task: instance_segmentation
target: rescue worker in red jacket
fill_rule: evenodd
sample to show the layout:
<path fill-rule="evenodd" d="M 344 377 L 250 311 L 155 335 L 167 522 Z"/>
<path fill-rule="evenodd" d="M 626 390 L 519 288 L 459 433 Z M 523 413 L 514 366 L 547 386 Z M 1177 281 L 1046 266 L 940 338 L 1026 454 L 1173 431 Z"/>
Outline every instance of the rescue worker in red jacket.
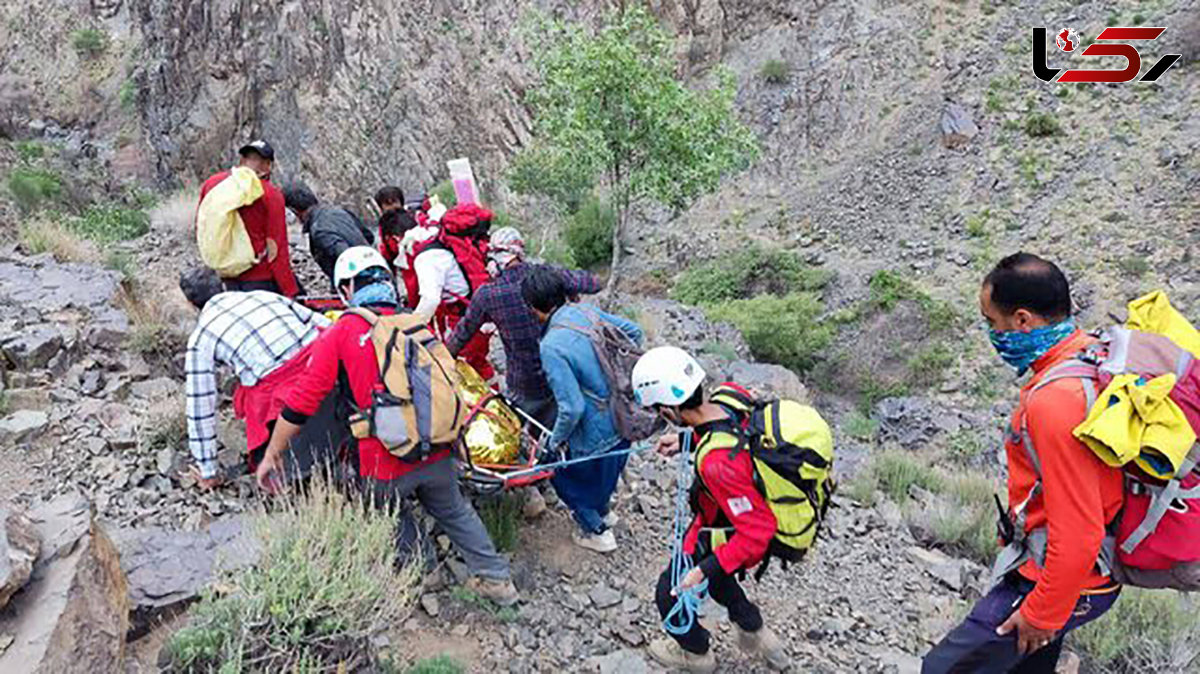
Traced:
<path fill-rule="evenodd" d="M 357 473 L 361 487 L 372 503 L 399 511 L 397 549 L 409 553 L 426 539 L 406 507 L 406 499 L 413 494 L 458 549 L 472 575 L 465 586 L 472 591 L 505 607 L 515 604 L 519 598 L 511 580 L 509 564 L 497 552 L 484 525 L 461 491 L 450 445 L 435 447 L 425 459 L 409 462 L 390 454 L 381 441 L 371 437 L 357 441 Z M 360 315 L 345 313 L 313 343 L 305 369 L 285 395 L 264 457 L 255 472 L 259 486 L 273 490 L 282 468 L 282 456 L 307 419 L 317 412 L 322 400 L 343 380 L 354 407 L 362 409 L 371 405 L 372 393 L 380 378 L 380 369 L 370 337 L 371 325 Z M 335 263 L 334 281 L 339 294 L 349 307 L 362 307 L 382 316 L 397 313 L 398 300 L 394 282 L 383 257 L 371 246 L 347 248 Z"/>
<path fill-rule="evenodd" d="M 243 291 L 264 290 L 291 297 L 303 294 L 291 267 L 284 195 L 270 180 L 275 154 L 271 145 L 263 140 L 255 140 L 239 149 L 239 166 L 247 167 L 256 172 L 262 183 L 264 196 L 237 211 L 241 217 L 258 261 L 255 265 L 235 278 L 222 278 L 226 291 Z M 203 183 L 200 193 L 200 202 L 219 183 L 229 177 L 230 171 L 226 170 L 213 175 Z"/>
<path fill-rule="evenodd" d="M 666 619 L 685 590 L 692 590 L 706 580 L 710 597 L 727 609 L 737 631 L 739 647 L 763 658 L 771 669 L 785 670 L 789 665 L 785 650 L 776 635 L 764 624 L 759 608 L 747 598 L 737 576 L 761 563 L 778 526 L 775 517 L 755 485 L 753 464 L 749 452 L 737 452 L 735 416 L 704 395 L 705 371 L 691 355 L 675 347 L 658 347 L 646 353 L 635 366 L 631 381 L 640 404 L 658 411 L 665 420 L 692 434 L 693 457 L 703 457 L 696 471 L 692 503 L 695 516 L 684 538 L 683 551 L 695 565 L 676 588 L 671 586 L 675 570 L 671 564 L 660 576 L 655 597 L 660 614 Z M 687 632 L 652 642 L 648 651 L 662 666 L 703 673 L 715 671 L 716 663 L 711 648 L 711 634 L 696 620 Z M 658 453 L 669 456 L 681 452 L 684 436 L 671 434 L 658 440 Z"/>

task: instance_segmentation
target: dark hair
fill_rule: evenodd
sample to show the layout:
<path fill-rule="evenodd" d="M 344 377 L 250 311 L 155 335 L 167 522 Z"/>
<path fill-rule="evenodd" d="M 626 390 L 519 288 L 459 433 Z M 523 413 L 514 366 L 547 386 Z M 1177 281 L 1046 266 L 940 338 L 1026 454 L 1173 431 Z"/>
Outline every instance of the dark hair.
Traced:
<path fill-rule="evenodd" d="M 990 301 L 1008 315 L 1020 309 L 1025 309 L 1046 320 L 1060 321 L 1069 317 L 1072 310 L 1069 282 L 1063 273 L 1056 265 L 1033 254 L 1019 252 L 1002 259 L 984 279 L 983 285 L 990 287 Z"/>
<path fill-rule="evenodd" d="M 300 212 L 305 211 L 315 206 L 319 203 L 315 195 L 306 187 L 302 185 L 292 185 L 284 189 L 285 206 L 293 211 Z"/>
<path fill-rule="evenodd" d="M 680 408 L 684 410 L 693 410 L 699 408 L 704 402 L 705 397 L 704 392 L 704 384 L 700 383 L 690 397 L 680 405 Z"/>
<path fill-rule="evenodd" d="M 413 215 L 405 210 L 402 209 L 385 212 L 381 217 L 379 223 L 381 232 L 385 235 L 402 236 L 409 230 L 418 225 Z"/>
<path fill-rule="evenodd" d="M 402 206 L 405 202 L 405 197 L 403 191 L 398 186 L 385 186 L 377 191 L 374 198 L 377 205 L 381 207 L 386 203 L 395 202 L 399 202 Z"/>
<path fill-rule="evenodd" d="M 194 267 L 180 274 L 179 287 L 189 302 L 197 308 L 202 310 L 208 302 L 216 295 L 224 292 L 223 284 L 215 271 L 206 267 Z"/>
<path fill-rule="evenodd" d="M 561 273 L 557 270 L 551 267 L 543 265 L 535 265 L 529 269 L 521 285 L 522 295 L 527 304 L 542 313 L 549 314 L 563 306 L 567 300 L 567 289 Z"/>

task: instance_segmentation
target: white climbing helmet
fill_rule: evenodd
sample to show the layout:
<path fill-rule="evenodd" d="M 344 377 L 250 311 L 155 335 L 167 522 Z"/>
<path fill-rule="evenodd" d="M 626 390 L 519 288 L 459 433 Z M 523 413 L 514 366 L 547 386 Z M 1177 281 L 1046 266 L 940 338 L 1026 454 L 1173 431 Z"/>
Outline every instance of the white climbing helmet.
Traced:
<path fill-rule="evenodd" d="M 652 349 L 644 354 L 634 366 L 631 377 L 631 381 L 637 401 L 644 407 L 663 406 L 677 406 L 687 401 L 705 381 L 706 373 L 698 362 L 687 352 L 677 347 L 665 346 Z"/>
<path fill-rule="evenodd" d="M 386 271 L 390 272 L 388 265 L 382 255 L 375 248 L 368 246 L 356 246 L 347 249 L 340 254 L 335 263 L 333 279 L 335 287 L 340 287 L 344 282 L 357 276 L 365 270 L 373 268 L 381 268 Z"/>

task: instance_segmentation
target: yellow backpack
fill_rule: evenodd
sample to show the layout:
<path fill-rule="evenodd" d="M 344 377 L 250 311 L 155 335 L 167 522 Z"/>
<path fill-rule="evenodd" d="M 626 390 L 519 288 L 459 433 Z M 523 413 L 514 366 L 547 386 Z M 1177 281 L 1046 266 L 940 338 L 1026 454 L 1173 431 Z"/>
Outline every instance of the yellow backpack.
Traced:
<path fill-rule="evenodd" d="M 373 391 L 370 405 L 350 417 L 350 431 L 355 438 L 373 437 L 381 441 L 391 454 L 409 461 L 418 461 L 441 449 L 452 448 L 457 441 L 468 412 L 457 392 L 458 377 L 455 361 L 446 348 L 420 319 L 410 314 L 381 316 L 361 308 L 353 308 L 346 311 L 362 317 L 371 325 L 370 337 L 380 369 L 380 378 Z"/>
<path fill-rule="evenodd" d="M 832 434 L 828 425 L 813 407 L 790 400 L 756 400 L 748 391 L 727 383 L 716 390 L 709 400 L 731 411 L 736 421 L 724 432 L 715 432 L 703 441 L 697 451 L 696 466 L 700 466 L 708 452 L 721 448 L 734 452 L 749 451 L 753 460 L 755 484 L 777 520 L 777 529 L 767 554 L 756 573 L 756 579 L 764 574 L 772 557 L 780 558 L 785 569 L 790 562 L 799 561 L 814 544 L 836 488 L 832 473 L 834 458 Z M 727 534 L 713 532 L 712 545 L 714 549 L 726 540 Z"/>

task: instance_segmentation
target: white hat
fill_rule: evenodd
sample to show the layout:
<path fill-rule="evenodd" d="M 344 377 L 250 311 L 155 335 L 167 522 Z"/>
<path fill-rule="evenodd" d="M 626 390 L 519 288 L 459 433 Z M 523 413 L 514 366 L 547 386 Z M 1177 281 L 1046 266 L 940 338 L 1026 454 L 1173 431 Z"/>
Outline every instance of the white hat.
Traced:
<path fill-rule="evenodd" d="M 344 282 L 357 276 L 364 271 L 373 268 L 380 268 L 391 273 L 385 259 L 375 248 L 368 246 L 356 246 L 347 249 L 340 254 L 335 264 L 333 278 L 335 287 L 340 287 Z"/>
<path fill-rule="evenodd" d="M 676 347 L 665 346 L 652 349 L 644 354 L 634 366 L 631 377 L 631 381 L 636 399 L 643 407 L 664 406 L 678 406 L 687 401 L 705 381 L 706 374 L 702 367 L 690 354 Z"/>

